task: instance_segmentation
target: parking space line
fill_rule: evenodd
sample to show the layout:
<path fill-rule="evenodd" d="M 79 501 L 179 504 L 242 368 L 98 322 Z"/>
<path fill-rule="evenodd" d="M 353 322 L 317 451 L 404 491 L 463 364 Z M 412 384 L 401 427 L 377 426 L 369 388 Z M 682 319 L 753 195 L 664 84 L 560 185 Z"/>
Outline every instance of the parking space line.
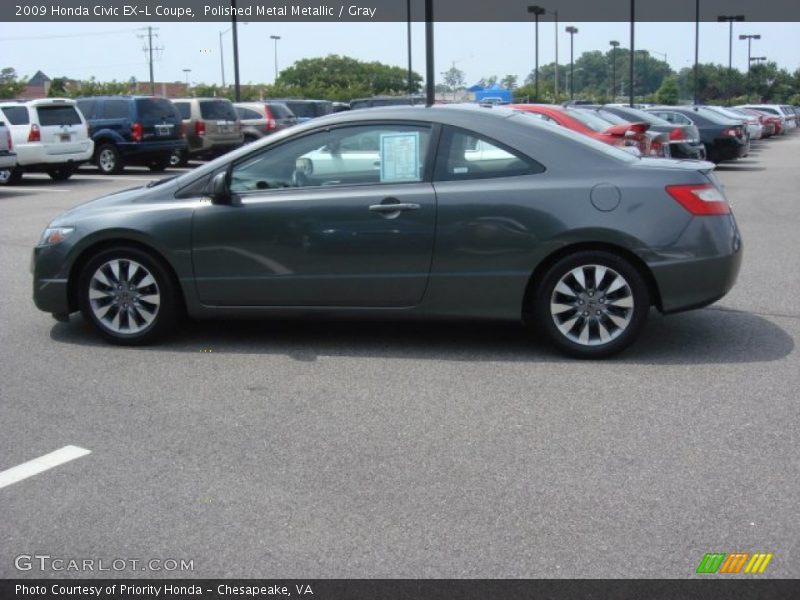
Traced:
<path fill-rule="evenodd" d="M 2 488 L 30 477 L 65 463 L 91 453 L 91 451 L 77 446 L 68 445 L 60 449 L 4 471 L 0 472 L 0 488 Z"/>
<path fill-rule="evenodd" d="M 0 192 L 4 191 L 9 193 L 20 192 L 51 192 L 62 193 L 69 192 L 74 190 L 58 188 L 34 187 L 30 187 L 26 186 L 22 187 L 18 186 L 6 188 L 0 188 Z"/>

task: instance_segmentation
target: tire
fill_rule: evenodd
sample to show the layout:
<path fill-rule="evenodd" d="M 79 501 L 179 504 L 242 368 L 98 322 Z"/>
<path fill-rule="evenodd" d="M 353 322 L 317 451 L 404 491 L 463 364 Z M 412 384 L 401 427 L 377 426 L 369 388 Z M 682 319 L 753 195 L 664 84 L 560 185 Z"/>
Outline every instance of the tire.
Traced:
<path fill-rule="evenodd" d="M 68 180 L 75 172 L 75 168 L 68 166 L 61 166 L 63 167 L 50 168 L 47 172 L 51 179 L 55 181 L 61 181 Z"/>
<path fill-rule="evenodd" d="M 16 168 L 9 169 L 0 170 L 0 185 L 16 185 L 20 183 L 22 179 L 23 173 L 22 169 Z"/>
<path fill-rule="evenodd" d="M 150 170 L 154 172 L 161 172 L 167 169 L 167 167 L 170 165 L 171 159 L 156 159 L 149 161 L 147 165 Z"/>
<path fill-rule="evenodd" d="M 169 161 L 170 167 L 186 167 L 188 164 L 188 153 L 184 150 L 176 150 L 170 155 Z"/>
<path fill-rule="evenodd" d="M 149 344 L 166 335 L 174 328 L 184 312 L 177 283 L 161 262 L 142 250 L 132 247 L 121 246 L 101 251 L 90 259 L 80 273 L 78 284 L 79 305 L 84 318 L 93 325 L 106 340 L 114 344 L 130 346 Z"/>
<path fill-rule="evenodd" d="M 545 274 L 534 298 L 533 314 L 536 323 L 559 350 L 573 357 L 585 359 L 606 358 L 622 351 L 634 341 L 642 329 L 650 307 L 650 299 L 647 285 L 640 271 L 626 260 L 615 254 L 604 251 L 581 251 L 558 260 Z"/>
<path fill-rule="evenodd" d="M 96 163 L 102 174 L 118 174 L 122 172 L 124 167 L 119 152 L 114 144 L 104 144 L 97 150 L 96 157 Z"/>

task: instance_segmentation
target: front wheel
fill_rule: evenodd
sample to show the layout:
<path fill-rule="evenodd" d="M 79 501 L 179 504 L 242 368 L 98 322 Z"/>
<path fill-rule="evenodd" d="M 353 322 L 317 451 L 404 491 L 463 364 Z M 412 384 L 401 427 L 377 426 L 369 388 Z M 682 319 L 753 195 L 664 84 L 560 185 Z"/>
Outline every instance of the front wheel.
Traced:
<path fill-rule="evenodd" d="M 172 329 L 181 313 L 180 297 L 177 284 L 160 262 L 141 250 L 131 247 L 121 247 L 103 251 L 93 257 L 82 270 L 79 281 L 79 299 L 81 311 L 85 319 L 93 324 L 103 337 L 113 343 L 123 345 L 141 345 L 151 343 Z"/>
<path fill-rule="evenodd" d="M 636 339 L 645 322 L 650 305 L 650 300 L 647 285 L 636 267 L 623 258 L 605 251 L 581 251 L 560 260 L 547 271 L 536 293 L 534 311 L 536 322 L 544 331 L 554 345 L 567 354 L 579 358 L 604 358 L 622 351 Z"/>

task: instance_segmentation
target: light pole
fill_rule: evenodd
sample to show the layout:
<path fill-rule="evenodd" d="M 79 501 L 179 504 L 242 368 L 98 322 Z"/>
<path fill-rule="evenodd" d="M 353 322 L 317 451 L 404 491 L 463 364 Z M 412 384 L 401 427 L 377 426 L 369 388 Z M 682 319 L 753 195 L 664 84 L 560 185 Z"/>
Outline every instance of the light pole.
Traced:
<path fill-rule="evenodd" d="M 718 22 L 729 22 L 729 58 L 728 81 L 728 100 L 730 104 L 732 93 L 732 49 L 733 29 L 732 31 L 733 22 L 741 22 L 745 20 L 744 15 L 720 15 L 716 18 Z"/>
<path fill-rule="evenodd" d="M 189 83 L 189 73 L 193 70 L 189 68 L 185 68 L 183 69 L 182 69 L 185 74 L 187 91 L 188 91 Z"/>
<path fill-rule="evenodd" d="M 565 29 L 566 32 L 570 34 L 570 99 L 574 101 L 574 35 L 579 32 L 577 27 L 571 26 L 567 26 Z"/>
<path fill-rule="evenodd" d="M 760 34 L 749 34 L 747 35 L 743 34 L 739 34 L 739 40 L 748 39 L 748 78 L 750 73 L 751 53 L 751 44 L 752 40 L 760 40 L 761 38 Z"/>
<path fill-rule="evenodd" d="M 630 79 L 629 90 L 629 104 L 632 109 L 634 105 L 635 87 L 634 81 L 635 67 L 634 69 L 635 57 L 635 0 L 630 0 L 630 46 L 629 75 Z"/>
<path fill-rule="evenodd" d="M 693 104 L 698 105 L 698 86 L 699 60 L 699 40 L 700 4 L 700 0 L 695 0 L 695 50 L 693 74 Z"/>
<path fill-rule="evenodd" d="M 608 43 L 612 46 L 612 92 L 611 96 L 613 102 L 616 97 L 616 52 L 617 48 L 620 44 L 619 41 L 613 40 Z"/>
<path fill-rule="evenodd" d="M 224 57 L 223 36 L 232 30 L 233 26 L 219 32 L 220 61 L 221 74 L 222 88 L 225 88 L 226 85 L 225 80 Z M 246 25 L 249 23 L 245 22 L 241 25 Z"/>
<path fill-rule="evenodd" d="M 425 0 L 425 15 L 426 65 L 426 105 L 431 106 L 435 103 L 435 71 L 434 48 L 434 17 L 433 0 Z"/>
<path fill-rule="evenodd" d="M 277 48 L 278 42 L 281 38 L 281 36 L 274 35 L 270 35 L 270 39 L 274 40 L 274 71 L 275 69 L 274 83 L 278 82 L 277 81 L 278 73 L 278 61 Z"/>
<path fill-rule="evenodd" d="M 763 61 L 766 61 L 768 57 L 764 56 L 758 56 L 756 57 L 751 57 L 750 60 L 751 62 L 755 62 L 758 64 Z"/>
<path fill-rule="evenodd" d="M 539 16 L 545 13 L 545 9 L 537 5 L 530 5 L 527 9 L 529 13 L 533 14 L 535 18 L 535 65 L 534 76 L 535 82 L 534 97 L 534 101 L 538 102 L 539 98 L 538 85 L 539 80 L 538 41 L 538 28 Z"/>
<path fill-rule="evenodd" d="M 412 96 L 414 91 L 412 81 L 413 72 L 412 69 L 412 32 L 411 9 L 411 0 L 407 0 L 407 51 L 408 73 L 408 92 L 409 96 Z"/>

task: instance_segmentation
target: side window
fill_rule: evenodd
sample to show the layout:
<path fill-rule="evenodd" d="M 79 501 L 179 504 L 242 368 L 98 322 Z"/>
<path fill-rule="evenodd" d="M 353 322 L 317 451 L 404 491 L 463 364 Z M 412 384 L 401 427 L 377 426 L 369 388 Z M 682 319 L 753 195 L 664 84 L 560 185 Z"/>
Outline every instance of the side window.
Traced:
<path fill-rule="evenodd" d="M 129 118 L 129 102 L 126 100 L 118 99 L 112 99 L 110 100 L 106 100 L 103 104 L 103 113 L 102 117 L 106 119 L 125 119 Z"/>
<path fill-rule="evenodd" d="M 173 102 L 180 115 L 181 119 L 185 120 L 190 119 L 191 111 L 190 104 L 187 102 Z"/>
<path fill-rule="evenodd" d="M 304 187 L 421 182 L 423 178 L 430 137 L 430 128 L 416 125 L 376 125 L 345 127 L 313 133 L 252 154 L 233 166 L 230 186 L 233 192 L 241 193 L 259 190 Z"/>
<path fill-rule="evenodd" d="M 2 111 L 9 123 L 13 125 L 24 125 L 30 123 L 28 108 L 25 106 L 7 106 L 2 108 Z"/>
<path fill-rule="evenodd" d="M 541 164 L 509 148 L 471 132 L 449 127 L 443 133 L 433 177 L 437 181 L 448 181 L 485 178 L 507 177 L 540 173 L 545 170 Z"/>
<path fill-rule="evenodd" d="M 238 115 L 241 120 L 264 120 L 265 117 L 261 115 L 256 111 L 251 109 L 240 107 L 236 107 L 236 111 Z"/>
<path fill-rule="evenodd" d="M 95 111 L 96 101 L 91 99 L 82 99 L 77 101 L 78 108 L 87 120 L 95 118 Z"/>

